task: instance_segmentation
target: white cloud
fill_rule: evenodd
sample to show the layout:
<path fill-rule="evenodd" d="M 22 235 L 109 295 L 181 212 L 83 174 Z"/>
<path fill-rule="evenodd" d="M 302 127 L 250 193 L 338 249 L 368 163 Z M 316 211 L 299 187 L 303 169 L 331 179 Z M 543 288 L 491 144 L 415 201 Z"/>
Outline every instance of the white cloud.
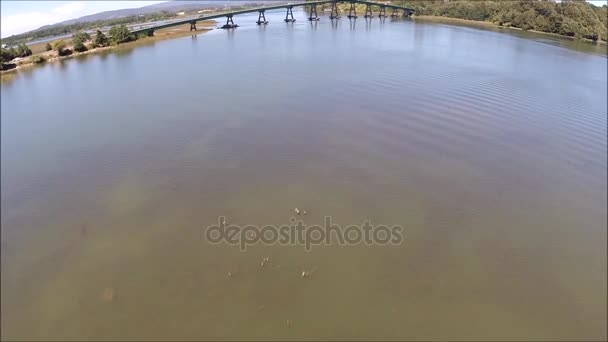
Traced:
<path fill-rule="evenodd" d="M 52 24 L 82 16 L 85 8 L 85 2 L 72 2 L 54 8 L 47 12 L 37 11 L 16 14 L 2 17 L 0 31 L 2 37 L 6 37 L 35 29 L 45 25 Z"/>
<path fill-rule="evenodd" d="M 2 3 L 3 14 L 6 7 L 8 10 L 8 5 L 12 5 L 12 10 L 27 9 L 23 11 L 3 16 L 0 21 L 0 36 L 4 37 L 29 31 L 40 27 L 91 14 L 124 8 L 135 8 L 158 3 L 164 1 L 147 1 L 143 0 L 133 1 L 77 1 L 73 2 L 37 1 L 7 1 Z"/>
<path fill-rule="evenodd" d="M 25 13 L 8 16 L 2 18 L 0 31 L 2 37 L 5 37 L 27 31 L 32 30 L 44 25 L 57 22 L 58 15 L 48 12 L 28 12 L 30 13 Z"/>
<path fill-rule="evenodd" d="M 78 13 L 83 11 L 85 7 L 85 3 L 83 2 L 73 2 L 71 3 L 65 4 L 51 10 L 52 13 L 59 16 L 67 16 L 72 17 Z"/>

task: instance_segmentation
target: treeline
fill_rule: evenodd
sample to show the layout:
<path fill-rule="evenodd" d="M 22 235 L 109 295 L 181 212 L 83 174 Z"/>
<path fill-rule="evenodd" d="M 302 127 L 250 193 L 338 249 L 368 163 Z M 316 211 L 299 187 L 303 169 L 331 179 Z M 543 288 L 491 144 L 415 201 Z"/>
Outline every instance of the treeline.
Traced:
<path fill-rule="evenodd" d="M 22 43 L 17 46 L 17 48 L 11 47 L 7 49 L 3 48 L 0 51 L 0 70 L 6 70 L 17 66 L 13 64 L 4 64 L 8 63 L 16 58 L 21 57 L 26 57 L 32 55 L 32 51 L 26 45 Z"/>
<path fill-rule="evenodd" d="M 78 31 L 82 31 L 96 29 L 104 27 L 119 25 L 123 25 L 135 23 L 143 23 L 152 21 L 165 20 L 175 17 L 174 13 L 167 11 L 160 11 L 162 12 L 148 14 L 139 16 L 131 16 L 120 18 L 105 20 L 101 20 L 63 25 L 53 26 L 17 35 L 15 35 L 2 39 L 2 43 L 10 46 L 22 43 L 53 36 L 63 35 Z"/>
<path fill-rule="evenodd" d="M 72 35 L 72 49 L 68 48 L 66 42 L 62 39 L 55 41 L 52 43 L 47 43 L 45 48 L 47 51 L 54 50 L 58 57 L 71 55 L 74 51 L 79 52 L 83 52 L 94 48 L 120 44 L 138 39 L 139 37 L 131 33 L 129 29 L 124 25 L 114 25 L 108 32 L 107 36 L 99 30 L 97 30 L 94 37 L 85 32 L 77 32 Z M 2 48 L 0 52 L 0 70 L 8 70 L 16 67 L 16 64 L 10 62 L 19 57 L 26 57 L 32 55 L 32 51 L 24 44 L 20 43 L 16 49 L 12 47 L 7 49 Z M 46 61 L 45 56 L 35 55 L 30 58 L 30 62 L 38 64 Z"/>
<path fill-rule="evenodd" d="M 606 41 L 608 34 L 608 9 L 606 5 L 598 7 L 584 1 L 563 0 L 559 2 L 548 0 L 488 1 L 453 1 L 417 1 L 399 0 L 392 3 L 416 9 L 415 15 L 426 15 L 465 19 L 470 20 L 491 22 L 501 26 L 520 28 L 524 30 L 533 30 L 558 34 L 571 37 L 591 39 L 595 41 L 600 40 Z"/>

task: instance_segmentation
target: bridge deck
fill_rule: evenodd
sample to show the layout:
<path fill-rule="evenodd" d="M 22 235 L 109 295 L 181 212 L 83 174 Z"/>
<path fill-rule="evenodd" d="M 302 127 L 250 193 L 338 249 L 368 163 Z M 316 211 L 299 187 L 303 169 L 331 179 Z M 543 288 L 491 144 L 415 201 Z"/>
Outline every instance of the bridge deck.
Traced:
<path fill-rule="evenodd" d="M 357 0 L 322 0 L 318 1 L 314 1 L 294 3 L 288 3 L 280 5 L 254 8 L 236 11 L 225 12 L 207 16 L 190 17 L 162 24 L 131 31 L 133 34 L 148 33 L 146 32 L 187 24 L 194 22 L 223 18 L 227 16 L 233 16 L 241 14 L 252 13 L 262 10 L 272 10 L 286 8 L 290 6 L 295 7 L 310 5 L 315 5 L 326 4 L 336 2 L 352 2 L 374 6 L 393 9 L 406 10 L 413 12 L 414 10 L 409 8 L 367 1 Z"/>

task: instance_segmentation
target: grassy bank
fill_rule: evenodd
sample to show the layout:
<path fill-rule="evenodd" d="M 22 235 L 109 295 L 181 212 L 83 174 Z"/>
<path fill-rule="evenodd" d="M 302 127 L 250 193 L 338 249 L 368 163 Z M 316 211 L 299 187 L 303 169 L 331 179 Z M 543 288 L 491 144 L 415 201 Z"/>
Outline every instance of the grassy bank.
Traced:
<path fill-rule="evenodd" d="M 2 81 L 9 80 L 16 76 L 19 70 L 31 68 L 39 64 L 32 62 L 37 59 L 42 58 L 48 63 L 84 55 L 97 53 L 119 49 L 132 48 L 164 40 L 189 36 L 206 32 L 212 29 L 217 22 L 210 20 L 197 23 L 198 31 L 190 31 L 190 25 L 188 24 L 168 28 L 160 30 L 154 32 L 154 36 L 150 37 L 144 37 L 134 41 L 105 47 L 92 48 L 83 52 L 75 52 L 68 56 L 58 56 L 57 51 L 46 51 L 45 47 L 47 42 L 34 44 L 30 46 L 33 54 L 27 58 L 22 59 L 16 62 L 17 67 L 9 70 L 0 71 L 0 78 Z M 73 49 L 71 39 L 64 39 L 68 48 Z"/>
<path fill-rule="evenodd" d="M 608 6 L 599 7 L 585 1 L 547 1 L 525 0 L 512 1 L 492 0 L 474 0 L 442 1 L 418 0 L 414 1 L 404 0 L 396 0 L 392 3 L 402 4 L 416 10 L 415 14 L 422 16 L 432 16 L 463 19 L 467 20 L 493 23 L 503 27 L 513 27 L 522 29 L 526 31 L 538 31 L 557 34 L 563 36 L 598 41 L 607 41 L 608 33 Z"/>
<path fill-rule="evenodd" d="M 428 22 L 441 23 L 455 25 L 459 25 L 471 27 L 488 28 L 505 29 L 510 30 L 531 32 L 539 34 L 573 40 L 577 39 L 588 42 L 597 44 L 606 45 L 606 41 L 594 41 L 590 39 L 570 37 L 554 33 L 532 30 L 524 30 L 520 28 L 508 26 L 502 26 L 491 22 L 470 20 L 466 19 L 454 18 L 440 16 L 420 15 L 416 15 L 412 17 L 415 21 Z"/>

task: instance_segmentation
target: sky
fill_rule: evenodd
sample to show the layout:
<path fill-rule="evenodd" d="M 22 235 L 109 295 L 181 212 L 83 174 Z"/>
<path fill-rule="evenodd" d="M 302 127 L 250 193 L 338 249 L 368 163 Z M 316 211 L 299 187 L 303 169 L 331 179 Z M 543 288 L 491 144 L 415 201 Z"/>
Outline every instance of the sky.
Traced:
<path fill-rule="evenodd" d="M 0 37 L 4 37 L 29 31 L 45 25 L 52 24 L 79 17 L 104 11 L 120 9 L 141 7 L 162 2 L 164 1 L 82 1 L 31 1 L 9 0 L 0 0 Z M 587 0 L 598 6 L 606 5 L 608 0 Z"/>
<path fill-rule="evenodd" d="M 45 25 L 52 24 L 71 19 L 110 10 L 141 7 L 165 1 L 53 1 L 26 1 L 2 0 L 0 3 L 0 37 L 4 37 L 29 31 Z"/>

